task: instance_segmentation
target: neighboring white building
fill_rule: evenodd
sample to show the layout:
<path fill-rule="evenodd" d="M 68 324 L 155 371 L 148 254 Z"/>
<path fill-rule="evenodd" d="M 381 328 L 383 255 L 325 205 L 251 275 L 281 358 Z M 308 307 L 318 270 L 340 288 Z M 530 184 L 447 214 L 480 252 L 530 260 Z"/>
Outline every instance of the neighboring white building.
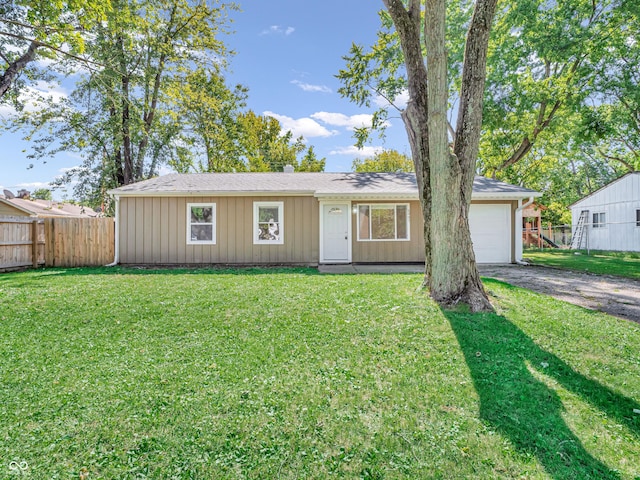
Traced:
<path fill-rule="evenodd" d="M 587 248 L 597 250 L 640 251 L 640 172 L 631 172 L 612 182 L 570 206 L 572 213 L 573 237 L 572 248 Z"/>

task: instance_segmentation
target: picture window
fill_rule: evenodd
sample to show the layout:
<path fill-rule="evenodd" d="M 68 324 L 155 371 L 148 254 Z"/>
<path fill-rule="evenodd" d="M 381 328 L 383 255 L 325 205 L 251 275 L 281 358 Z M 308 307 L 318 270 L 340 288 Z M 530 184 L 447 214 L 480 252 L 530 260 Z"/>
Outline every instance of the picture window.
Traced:
<path fill-rule="evenodd" d="M 409 240 L 410 223 L 409 208 L 409 204 L 359 204 L 357 208 L 358 220 L 358 241 L 404 241 Z"/>

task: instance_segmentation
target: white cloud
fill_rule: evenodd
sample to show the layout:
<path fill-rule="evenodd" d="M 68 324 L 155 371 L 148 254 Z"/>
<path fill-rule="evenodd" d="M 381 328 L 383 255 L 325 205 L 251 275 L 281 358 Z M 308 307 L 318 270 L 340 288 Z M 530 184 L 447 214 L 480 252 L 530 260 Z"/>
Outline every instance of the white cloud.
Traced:
<path fill-rule="evenodd" d="M 328 137 L 340 133 L 334 130 L 330 130 L 320 124 L 311 118 L 306 117 L 295 119 L 284 115 L 280 115 L 266 110 L 263 115 L 274 118 L 280 122 L 284 131 L 290 130 L 294 137 L 302 136 L 306 138 L 321 137 Z"/>
<path fill-rule="evenodd" d="M 25 87 L 19 97 L 19 101 L 24 104 L 24 111 L 29 112 L 33 112 L 38 110 L 44 106 L 43 99 L 49 99 L 55 103 L 59 103 L 69 97 L 66 90 L 60 86 L 41 81 L 37 81 L 34 85 Z M 3 104 L 0 107 L 0 116 L 11 116 L 17 114 L 16 110 L 11 105 Z"/>
<path fill-rule="evenodd" d="M 27 183 L 20 183 L 15 185 L 15 187 L 19 189 L 23 189 L 34 190 L 44 188 L 50 188 L 50 184 L 47 182 L 29 182 Z"/>
<path fill-rule="evenodd" d="M 350 155 L 356 157 L 362 158 L 373 157 L 374 155 L 383 151 L 383 147 L 366 146 L 359 149 L 358 147 L 353 145 L 345 147 L 339 147 L 329 152 L 330 155 Z"/>
<path fill-rule="evenodd" d="M 312 118 L 319 120 L 326 124 L 340 127 L 344 127 L 350 130 L 363 127 L 370 127 L 373 115 L 369 114 L 360 114 L 349 116 L 341 113 L 323 112 L 318 112 L 311 115 Z"/>
<path fill-rule="evenodd" d="M 405 90 L 393 99 L 393 106 L 402 109 L 406 108 L 409 98 L 408 90 Z M 375 105 L 381 108 L 386 108 L 391 106 L 390 102 L 384 97 L 378 95 L 374 97 L 373 101 Z"/>
<path fill-rule="evenodd" d="M 276 34 L 281 35 L 288 36 L 294 32 L 296 28 L 289 26 L 285 28 L 279 25 L 273 25 L 268 28 L 262 31 L 260 35 L 265 35 Z"/>
<path fill-rule="evenodd" d="M 296 85 L 304 91 L 311 92 L 332 93 L 332 90 L 328 87 L 324 85 L 314 85 L 302 82 L 298 80 L 294 80 L 290 82 Z"/>

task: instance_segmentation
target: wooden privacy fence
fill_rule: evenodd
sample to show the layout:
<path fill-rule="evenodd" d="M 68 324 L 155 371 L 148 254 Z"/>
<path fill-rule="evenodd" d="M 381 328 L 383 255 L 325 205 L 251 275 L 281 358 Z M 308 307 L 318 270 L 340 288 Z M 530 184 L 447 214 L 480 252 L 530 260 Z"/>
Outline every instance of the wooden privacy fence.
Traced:
<path fill-rule="evenodd" d="M 45 243 L 44 220 L 30 217 L 10 217 L 0 217 L 0 270 L 30 266 L 36 268 L 40 265 L 45 264 Z"/>
<path fill-rule="evenodd" d="M 93 266 L 104 265 L 113 262 L 115 246 L 115 230 L 113 218 L 65 218 L 55 217 L 40 219 L 28 217 L 0 217 L 0 270 L 27 266 L 36 267 L 40 265 L 60 267 Z"/>

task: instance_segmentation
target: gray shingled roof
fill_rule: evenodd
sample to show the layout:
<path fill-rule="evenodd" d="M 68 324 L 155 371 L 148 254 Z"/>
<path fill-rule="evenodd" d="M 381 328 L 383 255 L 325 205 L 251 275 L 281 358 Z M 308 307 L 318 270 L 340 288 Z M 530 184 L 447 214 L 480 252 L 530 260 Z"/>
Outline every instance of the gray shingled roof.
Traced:
<path fill-rule="evenodd" d="M 62 203 L 36 199 L 28 199 L 16 198 L 10 199 L 2 198 L 0 201 L 15 207 L 25 212 L 42 217 L 98 217 L 99 213 L 88 207 L 62 202 Z"/>
<path fill-rule="evenodd" d="M 275 173 L 212 173 L 190 174 L 171 174 L 110 190 L 110 194 L 121 196 L 232 195 L 247 194 L 290 194 L 307 194 L 319 197 L 331 196 L 376 197 L 390 196 L 412 198 L 419 197 L 415 175 L 411 173 L 280 173 Z M 533 190 L 478 176 L 474 179 L 473 198 L 521 198 L 541 195 Z"/>

